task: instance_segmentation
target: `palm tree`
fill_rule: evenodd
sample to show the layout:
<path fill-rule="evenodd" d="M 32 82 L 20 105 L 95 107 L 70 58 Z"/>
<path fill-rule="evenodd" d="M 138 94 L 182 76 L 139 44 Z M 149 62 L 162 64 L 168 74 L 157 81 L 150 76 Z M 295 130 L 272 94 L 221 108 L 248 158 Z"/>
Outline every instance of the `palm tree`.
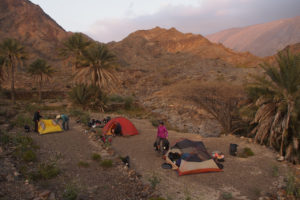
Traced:
<path fill-rule="evenodd" d="M 105 45 L 100 43 L 94 43 L 88 47 L 86 51 L 83 52 L 83 59 L 82 64 L 79 68 L 76 74 L 76 77 L 79 82 L 90 83 L 93 85 L 97 86 L 102 89 L 110 90 L 114 89 L 114 82 L 118 82 L 118 78 L 114 75 L 113 68 L 112 68 L 115 60 L 115 56 L 111 53 Z"/>
<path fill-rule="evenodd" d="M 4 63 L 4 58 L 0 56 L 0 84 L 1 84 L 4 78 L 4 71 L 3 67 Z"/>
<path fill-rule="evenodd" d="M 74 33 L 73 35 L 68 38 L 67 39 L 67 40 L 63 42 L 63 47 L 59 52 L 61 56 L 70 60 L 72 60 L 71 61 L 73 65 L 73 72 L 75 67 L 76 70 L 77 68 L 80 64 L 81 58 L 83 54 L 83 52 L 86 48 L 86 47 L 90 45 L 91 42 L 81 33 Z"/>
<path fill-rule="evenodd" d="M 281 156 L 285 156 L 286 159 L 294 162 L 298 162 L 300 153 L 298 152 L 300 135 L 296 131 L 299 120 L 299 111 L 298 111 L 300 99 L 300 55 L 292 55 L 288 50 L 280 53 L 279 52 L 276 60 L 278 66 L 274 66 L 270 64 L 265 64 L 261 65 L 265 72 L 266 77 L 254 77 L 255 81 L 249 88 L 250 93 L 255 95 L 255 104 L 258 108 L 253 121 L 256 126 L 252 131 L 251 134 L 255 135 L 255 142 L 265 143 L 272 147 L 279 150 Z"/>
<path fill-rule="evenodd" d="M 41 94 L 42 88 L 42 84 L 44 79 L 42 78 L 51 78 L 53 74 L 55 71 L 49 66 L 45 60 L 41 59 L 37 59 L 32 63 L 31 63 L 28 69 L 28 73 L 33 77 L 34 77 L 38 80 L 39 88 L 39 99 L 41 102 L 42 98 L 42 92 Z"/>
<path fill-rule="evenodd" d="M 24 48 L 17 40 L 9 38 L 5 39 L 0 44 L 0 56 L 3 57 L 3 66 L 7 67 L 9 71 L 10 68 L 11 88 L 11 98 L 13 103 L 15 103 L 15 90 L 14 86 L 15 80 L 15 70 L 16 66 L 21 65 L 23 60 L 27 59 L 26 58 L 26 54 Z"/>

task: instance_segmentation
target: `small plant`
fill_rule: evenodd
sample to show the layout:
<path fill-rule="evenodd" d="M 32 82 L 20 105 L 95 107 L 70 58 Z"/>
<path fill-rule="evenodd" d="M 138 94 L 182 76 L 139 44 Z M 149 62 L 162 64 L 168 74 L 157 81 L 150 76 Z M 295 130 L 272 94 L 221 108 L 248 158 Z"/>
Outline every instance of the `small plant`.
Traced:
<path fill-rule="evenodd" d="M 36 153 L 32 150 L 27 150 L 23 153 L 22 154 L 22 160 L 24 160 L 26 162 L 32 162 L 37 160 L 37 158 Z"/>
<path fill-rule="evenodd" d="M 0 145 L 2 146 L 7 145 L 11 142 L 12 142 L 13 139 L 9 135 L 5 133 L 1 133 L 0 136 Z"/>
<path fill-rule="evenodd" d="M 224 192 L 222 195 L 222 198 L 226 200 L 232 199 L 233 198 L 232 194 L 228 192 Z"/>
<path fill-rule="evenodd" d="M 133 102 L 133 98 L 129 96 L 128 96 L 124 98 L 125 103 L 124 106 L 126 110 L 130 110 L 132 107 Z"/>
<path fill-rule="evenodd" d="M 274 177 L 278 177 L 279 175 L 279 170 L 278 166 L 274 165 L 272 168 L 272 176 Z"/>
<path fill-rule="evenodd" d="M 60 169 L 57 167 L 55 162 L 51 162 L 53 163 L 43 163 L 39 164 L 38 168 L 38 172 L 37 177 L 41 178 L 42 179 L 50 179 L 55 177 L 60 174 Z"/>
<path fill-rule="evenodd" d="M 161 182 L 161 180 L 158 176 L 157 178 L 157 175 L 153 173 L 153 175 L 147 180 L 150 182 L 151 188 L 155 190 L 156 186 Z"/>
<path fill-rule="evenodd" d="M 247 158 L 254 155 L 254 152 L 250 149 L 252 148 L 245 147 L 243 150 L 238 156 L 243 158 Z"/>
<path fill-rule="evenodd" d="M 151 119 L 151 124 L 155 127 L 157 127 L 159 125 L 159 121 L 156 119 Z"/>
<path fill-rule="evenodd" d="M 108 168 L 109 168 L 113 166 L 112 160 L 105 160 L 101 161 L 100 165 L 103 167 Z"/>
<path fill-rule="evenodd" d="M 300 198 L 300 180 L 298 179 L 297 178 L 294 173 L 289 173 L 287 178 L 286 191 L 287 195 L 290 195 L 296 197 L 296 199 Z"/>
<path fill-rule="evenodd" d="M 85 124 L 87 125 L 90 120 L 90 117 L 88 113 L 81 110 L 79 110 L 73 109 L 69 111 L 70 116 L 72 116 L 79 119 L 81 123 Z"/>
<path fill-rule="evenodd" d="M 79 161 L 78 164 L 79 167 L 85 167 L 85 168 L 89 167 L 89 163 L 83 161 Z"/>
<path fill-rule="evenodd" d="M 76 200 L 78 195 L 78 189 L 75 185 L 69 184 L 68 184 L 65 189 L 63 195 L 63 200 Z"/>
<path fill-rule="evenodd" d="M 92 159 L 95 161 L 100 161 L 101 159 L 101 155 L 96 153 L 92 154 Z"/>
<path fill-rule="evenodd" d="M 32 126 L 34 125 L 31 117 L 27 115 L 23 114 L 19 114 L 19 116 L 18 114 L 15 120 L 15 125 L 18 127 L 24 127 L 26 125 Z"/>

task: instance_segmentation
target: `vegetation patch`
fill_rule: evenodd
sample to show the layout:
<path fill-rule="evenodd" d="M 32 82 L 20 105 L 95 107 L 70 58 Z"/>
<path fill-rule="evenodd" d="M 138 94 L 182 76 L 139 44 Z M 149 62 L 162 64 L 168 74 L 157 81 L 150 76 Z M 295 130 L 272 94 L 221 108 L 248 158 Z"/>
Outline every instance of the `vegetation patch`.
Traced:
<path fill-rule="evenodd" d="M 76 200 L 78 195 L 79 190 L 76 186 L 72 184 L 68 184 L 65 189 L 63 195 L 63 200 Z"/>
<path fill-rule="evenodd" d="M 232 194 L 228 192 L 224 192 L 223 194 L 222 192 L 222 197 L 223 199 L 228 200 L 233 198 Z"/>
<path fill-rule="evenodd" d="M 14 124 L 18 127 L 25 127 L 23 126 L 28 125 L 32 127 L 34 126 L 34 122 L 33 121 L 32 116 L 30 116 L 27 114 L 19 114 L 14 121 Z"/>
<path fill-rule="evenodd" d="M 289 173 L 286 179 L 287 183 L 286 184 L 286 191 L 287 195 L 293 196 L 297 198 L 296 199 L 300 198 L 300 180 L 296 178 L 295 174 L 291 173 Z"/>
<path fill-rule="evenodd" d="M 39 148 L 37 145 L 35 145 L 32 139 L 33 138 L 31 138 L 27 136 L 20 136 L 20 135 L 13 138 L 12 139 L 13 142 L 16 147 L 16 148 L 13 154 L 15 157 L 26 162 L 30 162 L 37 161 L 37 156 L 35 150 Z"/>
<path fill-rule="evenodd" d="M 108 168 L 109 168 L 113 166 L 112 160 L 105 160 L 101 161 L 100 165 L 103 167 Z"/>
<path fill-rule="evenodd" d="M 254 152 L 250 149 L 252 148 L 245 147 L 242 152 L 238 154 L 239 157 L 246 158 L 251 157 L 249 156 L 254 156 Z"/>
<path fill-rule="evenodd" d="M 53 178 L 60 174 L 60 170 L 57 166 L 55 162 L 50 162 L 52 163 L 42 163 L 38 165 L 38 169 L 30 174 L 30 178 L 33 180 L 40 180 L 38 179 L 47 180 Z"/>
<path fill-rule="evenodd" d="M 90 116 L 89 113 L 85 112 L 81 110 L 76 109 L 73 109 L 69 110 L 69 115 L 76 118 L 82 123 L 87 125 L 90 120 Z"/>
<path fill-rule="evenodd" d="M 85 168 L 89 167 L 89 163 L 83 161 L 79 161 L 78 164 L 79 167 L 84 167 Z"/>
<path fill-rule="evenodd" d="M 150 184 L 152 189 L 155 190 L 157 185 L 161 182 L 161 179 L 155 174 L 153 174 L 148 180 Z"/>
<path fill-rule="evenodd" d="M 92 160 L 96 161 L 100 161 L 101 159 L 101 155 L 96 153 L 92 154 Z"/>

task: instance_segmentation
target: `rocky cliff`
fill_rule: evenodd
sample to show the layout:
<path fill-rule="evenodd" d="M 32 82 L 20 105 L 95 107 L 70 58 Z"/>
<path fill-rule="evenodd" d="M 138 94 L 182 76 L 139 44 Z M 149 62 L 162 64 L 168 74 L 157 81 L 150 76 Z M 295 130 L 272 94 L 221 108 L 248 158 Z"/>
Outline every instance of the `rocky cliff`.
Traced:
<path fill-rule="evenodd" d="M 70 76 L 69 68 L 64 67 L 63 63 L 58 56 L 57 51 L 62 40 L 66 38 L 69 34 L 52 19 L 38 6 L 27 0 L 0 0 L 0 42 L 5 38 L 14 38 L 20 41 L 24 45 L 29 56 L 27 63 L 27 66 L 33 60 L 38 57 L 41 58 L 46 59 L 51 66 L 58 72 L 50 85 L 47 85 L 51 88 L 60 88 L 64 87 L 62 83 L 67 80 L 66 78 Z M 19 70 L 16 87 L 35 87 L 31 80 L 24 72 L 24 68 Z"/>

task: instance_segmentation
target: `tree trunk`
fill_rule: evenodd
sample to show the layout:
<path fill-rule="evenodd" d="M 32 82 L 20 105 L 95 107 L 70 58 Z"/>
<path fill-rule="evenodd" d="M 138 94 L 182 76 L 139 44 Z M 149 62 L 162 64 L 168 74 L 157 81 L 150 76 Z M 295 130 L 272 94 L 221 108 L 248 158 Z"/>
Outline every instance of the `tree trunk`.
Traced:
<path fill-rule="evenodd" d="M 15 79 L 14 75 L 14 71 L 15 71 L 13 62 L 11 62 L 11 99 L 13 104 L 17 103 L 15 101 L 15 91 L 14 84 L 15 80 L 13 79 Z"/>
<path fill-rule="evenodd" d="M 285 138 L 288 133 L 289 124 L 290 120 L 291 113 L 293 112 L 293 101 L 292 103 L 289 99 L 288 102 L 288 107 L 287 116 L 284 129 L 281 140 L 280 155 L 281 156 L 283 156 L 283 152 L 284 142 Z"/>
<path fill-rule="evenodd" d="M 39 82 L 39 101 L 43 100 L 42 99 L 42 74 L 41 77 L 39 78 L 41 78 Z"/>

